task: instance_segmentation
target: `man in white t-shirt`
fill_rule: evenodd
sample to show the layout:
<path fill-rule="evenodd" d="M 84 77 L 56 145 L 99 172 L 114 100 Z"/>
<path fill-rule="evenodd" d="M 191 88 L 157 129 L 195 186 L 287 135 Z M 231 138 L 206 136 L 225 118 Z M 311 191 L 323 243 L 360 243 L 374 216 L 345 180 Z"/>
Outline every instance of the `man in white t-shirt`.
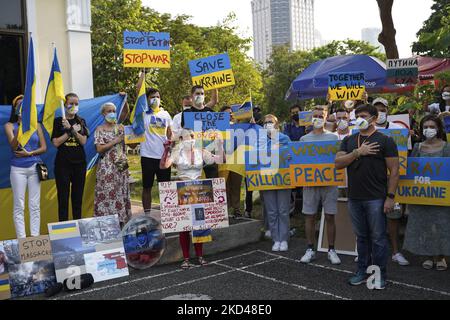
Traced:
<path fill-rule="evenodd" d="M 145 135 L 146 140 L 140 144 L 141 163 L 143 182 L 142 203 L 146 213 L 151 211 L 152 198 L 151 193 L 155 176 L 158 182 L 166 182 L 171 180 L 171 169 L 160 169 L 160 161 L 163 155 L 165 149 L 164 144 L 171 139 L 172 133 L 172 119 L 169 113 L 160 106 L 161 100 L 159 90 L 150 87 L 146 92 L 149 109 L 144 115 Z"/>

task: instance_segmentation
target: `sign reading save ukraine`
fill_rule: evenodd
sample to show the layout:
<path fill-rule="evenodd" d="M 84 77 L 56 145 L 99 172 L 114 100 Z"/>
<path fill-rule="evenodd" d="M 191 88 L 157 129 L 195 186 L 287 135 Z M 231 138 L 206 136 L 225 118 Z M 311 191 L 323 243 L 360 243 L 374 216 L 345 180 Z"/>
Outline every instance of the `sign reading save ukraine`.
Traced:
<path fill-rule="evenodd" d="M 408 158 L 407 173 L 405 176 L 401 176 L 397 190 L 396 201 L 400 203 L 409 204 L 427 205 L 450 206 L 450 163 L 449 158 L 440 157 L 424 158 Z"/>
<path fill-rule="evenodd" d="M 235 80 L 230 61 L 228 54 L 224 52 L 224 54 L 217 55 L 190 61 L 189 64 L 190 71 L 192 78 L 193 85 L 198 85 L 203 86 L 205 90 L 209 90 L 214 89 L 231 86 L 235 85 Z"/>
<path fill-rule="evenodd" d="M 136 32 L 124 31 L 124 67 L 147 68 L 170 68 L 170 33 L 145 32 Z"/>
<path fill-rule="evenodd" d="M 289 143 L 289 151 L 291 158 L 290 167 L 292 182 L 295 187 L 304 186 L 314 187 L 319 186 L 346 186 L 346 179 L 345 170 L 337 170 L 335 167 L 335 158 L 336 154 L 339 150 L 341 141 L 322 141 L 318 142 L 293 142 Z"/>

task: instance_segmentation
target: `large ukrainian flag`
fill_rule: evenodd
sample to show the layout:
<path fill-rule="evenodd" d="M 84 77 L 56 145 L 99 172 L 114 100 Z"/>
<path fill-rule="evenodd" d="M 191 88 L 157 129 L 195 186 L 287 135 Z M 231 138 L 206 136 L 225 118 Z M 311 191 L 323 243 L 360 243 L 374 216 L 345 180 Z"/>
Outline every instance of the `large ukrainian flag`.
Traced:
<path fill-rule="evenodd" d="M 148 105 L 146 95 L 145 77 L 140 88 L 137 99 L 136 104 L 131 114 L 130 121 L 131 121 L 134 133 L 139 136 L 144 134 L 145 130 L 144 119 L 143 120 L 144 114 L 148 108 Z"/>
<path fill-rule="evenodd" d="M 33 134 L 37 130 L 38 120 L 36 102 L 35 88 L 36 82 L 35 74 L 34 51 L 33 41 L 31 37 L 30 42 L 28 57 L 26 75 L 26 82 L 23 103 L 22 101 L 21 114 L 22 119 L 19 126 L 18 141 L 23 148 L 26 145 Z"/>
<path fill-rule="evenodd" d="M 58 61 L 56 49 L 55 47 L 53 61 L 46 92 L 45 97 L 44 107 L 41 111 L 42 122 L 45 128 L 50 136 L 52 135 L 54 118 L 55 118 L 55 114 L 58 109 L 62 105 L 65 100 L 64 90 L 61 72 Z"/>

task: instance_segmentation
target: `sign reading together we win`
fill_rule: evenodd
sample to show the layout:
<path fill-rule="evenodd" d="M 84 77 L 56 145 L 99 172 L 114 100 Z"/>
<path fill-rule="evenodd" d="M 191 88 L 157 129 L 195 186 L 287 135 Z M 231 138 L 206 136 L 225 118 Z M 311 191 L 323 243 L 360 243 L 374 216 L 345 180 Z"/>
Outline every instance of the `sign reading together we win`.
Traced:
<path fill-rule="evenodd" d="M 328 91 L 330 101 L 349 100 L 363 100 L 365 89 L 365 76 L 364 72 L 343 72 L 341 73 L 329 73 L 328 78 Z"/>

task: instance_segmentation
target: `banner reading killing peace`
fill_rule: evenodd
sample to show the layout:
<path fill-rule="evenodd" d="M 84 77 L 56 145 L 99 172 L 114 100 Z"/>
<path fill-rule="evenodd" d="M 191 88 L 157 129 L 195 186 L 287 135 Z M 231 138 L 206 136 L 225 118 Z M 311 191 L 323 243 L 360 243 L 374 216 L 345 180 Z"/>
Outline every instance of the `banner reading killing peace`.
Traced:
<path fill-rule="evenodd" d="M 305 186 L 346 186 L 346 181 L 345 170 L 337 170 L 334 163 L 336 154 L 339 150 L 340 145 L 340 141 L 322 141 L 318 142 L 291 142 L 289 145 L 289 152 L 291 156 L 290 167 L 292 182 L 294 187 Z"/>
<path fill-rule="evenodd" d="M 450 158 L 432 157 L 434 158 L 408 158 L 407 175 L 401 176 L 397 190 L 396 201 L 405 204 L 431 205 L 444 206 L 450 206 Z"/>

